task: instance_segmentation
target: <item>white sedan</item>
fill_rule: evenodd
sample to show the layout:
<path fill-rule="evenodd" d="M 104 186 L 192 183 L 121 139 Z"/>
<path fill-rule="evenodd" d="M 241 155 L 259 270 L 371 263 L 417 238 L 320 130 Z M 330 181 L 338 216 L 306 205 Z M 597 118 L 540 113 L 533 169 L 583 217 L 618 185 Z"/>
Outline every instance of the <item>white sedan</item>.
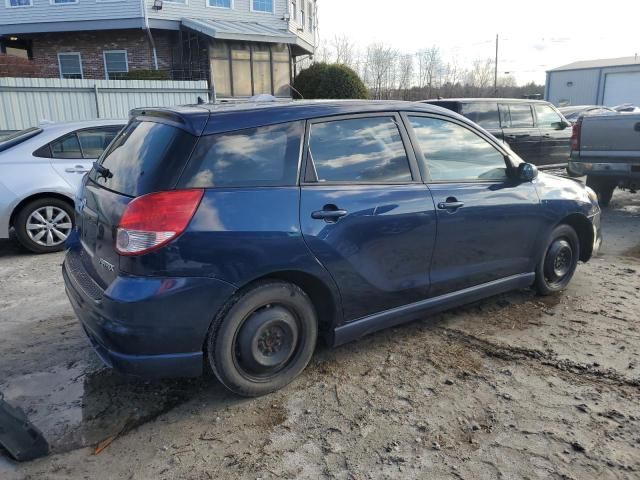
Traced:
<path fill-rule="evenodd" d="M 18 240 L 28 249 L 37 253 L 47 253 L 63 249 L 65 240 L 74 226 L 74 197 L 80 186 L 84 174 L 90 170 L 94 161 L 98 158 L 125 124 L 125 120 L 96 120 L 77 123 L 46 124 L 15 133 L 0 140 L 0 239 L 9 238 L 10 229 L 14 228 Z"/>

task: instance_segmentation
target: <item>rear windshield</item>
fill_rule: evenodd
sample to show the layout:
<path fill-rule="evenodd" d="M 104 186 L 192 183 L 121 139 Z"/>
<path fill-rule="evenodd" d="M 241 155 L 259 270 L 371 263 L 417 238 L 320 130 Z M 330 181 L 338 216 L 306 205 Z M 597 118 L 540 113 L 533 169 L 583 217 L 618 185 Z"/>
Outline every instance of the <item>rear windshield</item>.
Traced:
<path fill-rule="evenodd" d="M 39 134 L 43 131 L 41 128 L 33 127 L 28 129 L 12 133 L 6 136 L 0 136 L 0 152 L 6 150 L 23 142 Z"/>
<path fill-rule="evenodd" d="M 296 184 L 303 127 L 302 122 L 292 122 L 206 136 L 201 138 L 187 167 L 179 183 L 179 188 L 195 188 L 257 186 L 287 186 Z"/>
<path fill-rule="evenodd" d="M 140 196 L 151 192 L 165 190 L 173 188 L 195 145 L 196 137 L 178 128 L 165 124 L 146 121 L 132 121 L 124 128 L 105 152 L 100 162 L 108 171 L 99 172 L 94 168 L 89 177 L 98 184 L 116 192 L 130 196 Z"/>
<path fill-rule="evenodd" d="M 470 103 L 464 103 L 462 106 L 462 114 L 470 120 L 487 129 L 496 128 L 500 128 L 500 121 L 498 107 L 498 103 L 488 102 L 474 102 Z"/>

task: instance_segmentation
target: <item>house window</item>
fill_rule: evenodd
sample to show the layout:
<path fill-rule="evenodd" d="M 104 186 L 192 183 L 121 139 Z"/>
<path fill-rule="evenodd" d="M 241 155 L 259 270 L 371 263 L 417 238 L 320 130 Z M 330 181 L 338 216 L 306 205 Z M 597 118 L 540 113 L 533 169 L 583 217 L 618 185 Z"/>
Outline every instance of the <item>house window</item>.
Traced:
<path fill-rule="evenodd" d="M 51 4 L 53 5 L 57 5 L 74 4 L 78 3 L 78 0 L 51 0 Z"/>
<path fill-rule="evenodd" d="M 128 72 L 128 62 L 127 51 L 104 51 L 104 60 L 106 79 L 125 79 Z"/>
<path fill-rule="evenodd" d="M 315 17 L 313 4 L 310 1 L 308 4 L 309 31 L 313 32 L 315 27 L 314 22 Z"/>
<path fill-rule="evenodd" d="M 7 7 L 11 8 L 32 6 L 32 0 L 7 0 Z"/>
<path fill-rule="evenodd" d="M 297 21 L 297 2 L 296 0 L 292 0 L 290 4 L 290 10 L 291 20 L 296 21 Z"/>
<path fill-rule="evenodd" d="M 60 78 L 65 79 L 82 79 L 83 77 L 81 57 L 80 53 L 59 53 L 58 56 Z"/>
<path fill-rule="evenodd" d="M 300 15 L 300 24 L 303 29 L 305 28 L 305 19 L 306 21 L 305 14 L 305 4 L 304 0 L 301 2 Z"/>
<path fill-rule="evenodd" d="M 273 0 L 252 0 L 252 11 L 273 13 L 274 9 Z"/>
<path fill-rule="evenodd" d="M 232 0 L 208 0 L 208 4 L 210 7 L 221 8 L 225 8 L 229 9 L 232 8 Z"/>

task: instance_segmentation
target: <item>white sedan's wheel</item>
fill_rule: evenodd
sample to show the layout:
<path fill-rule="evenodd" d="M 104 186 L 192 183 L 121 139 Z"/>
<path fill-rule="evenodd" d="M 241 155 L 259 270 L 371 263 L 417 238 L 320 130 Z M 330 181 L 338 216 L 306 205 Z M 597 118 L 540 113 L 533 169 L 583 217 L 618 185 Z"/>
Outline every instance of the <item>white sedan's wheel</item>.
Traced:
<path fill-rule="evenodd" d="M 69 203 L 56 198 L 42 198 L 25 205 L 18 214 L 14 225 L 18 239 L 26 248 L 36 253 L 47 253 L 62 250 L 65 242 L 74 227 L 73 218 L 73 209 Z"/>

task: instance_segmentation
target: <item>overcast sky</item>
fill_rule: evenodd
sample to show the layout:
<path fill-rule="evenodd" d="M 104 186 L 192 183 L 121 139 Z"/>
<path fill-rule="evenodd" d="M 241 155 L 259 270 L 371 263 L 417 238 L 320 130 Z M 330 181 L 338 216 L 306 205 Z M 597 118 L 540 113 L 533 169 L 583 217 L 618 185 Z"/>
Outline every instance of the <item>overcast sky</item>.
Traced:
<path fill-rule="evenodd" d="M 544 84 L 546 70 L 575 61 L 638 55 L 640 60 L 640 2 L 633 0 L 581 0 L 539 0 L 530 2 L 486 0 L 318 0 L 319 37 L 330 42 L 337 35 L 345 34 L 361 47 L 373 42 L 382 42 L 407 53 L 436 44 L 441 48 L 445 59 L 457 58 L 459 64 L 466 66 L 472 59 L 495 57 L 495 35 L 500 34 L 499 73 L 510 72 L 520 84 L 533 80 Z"/>

